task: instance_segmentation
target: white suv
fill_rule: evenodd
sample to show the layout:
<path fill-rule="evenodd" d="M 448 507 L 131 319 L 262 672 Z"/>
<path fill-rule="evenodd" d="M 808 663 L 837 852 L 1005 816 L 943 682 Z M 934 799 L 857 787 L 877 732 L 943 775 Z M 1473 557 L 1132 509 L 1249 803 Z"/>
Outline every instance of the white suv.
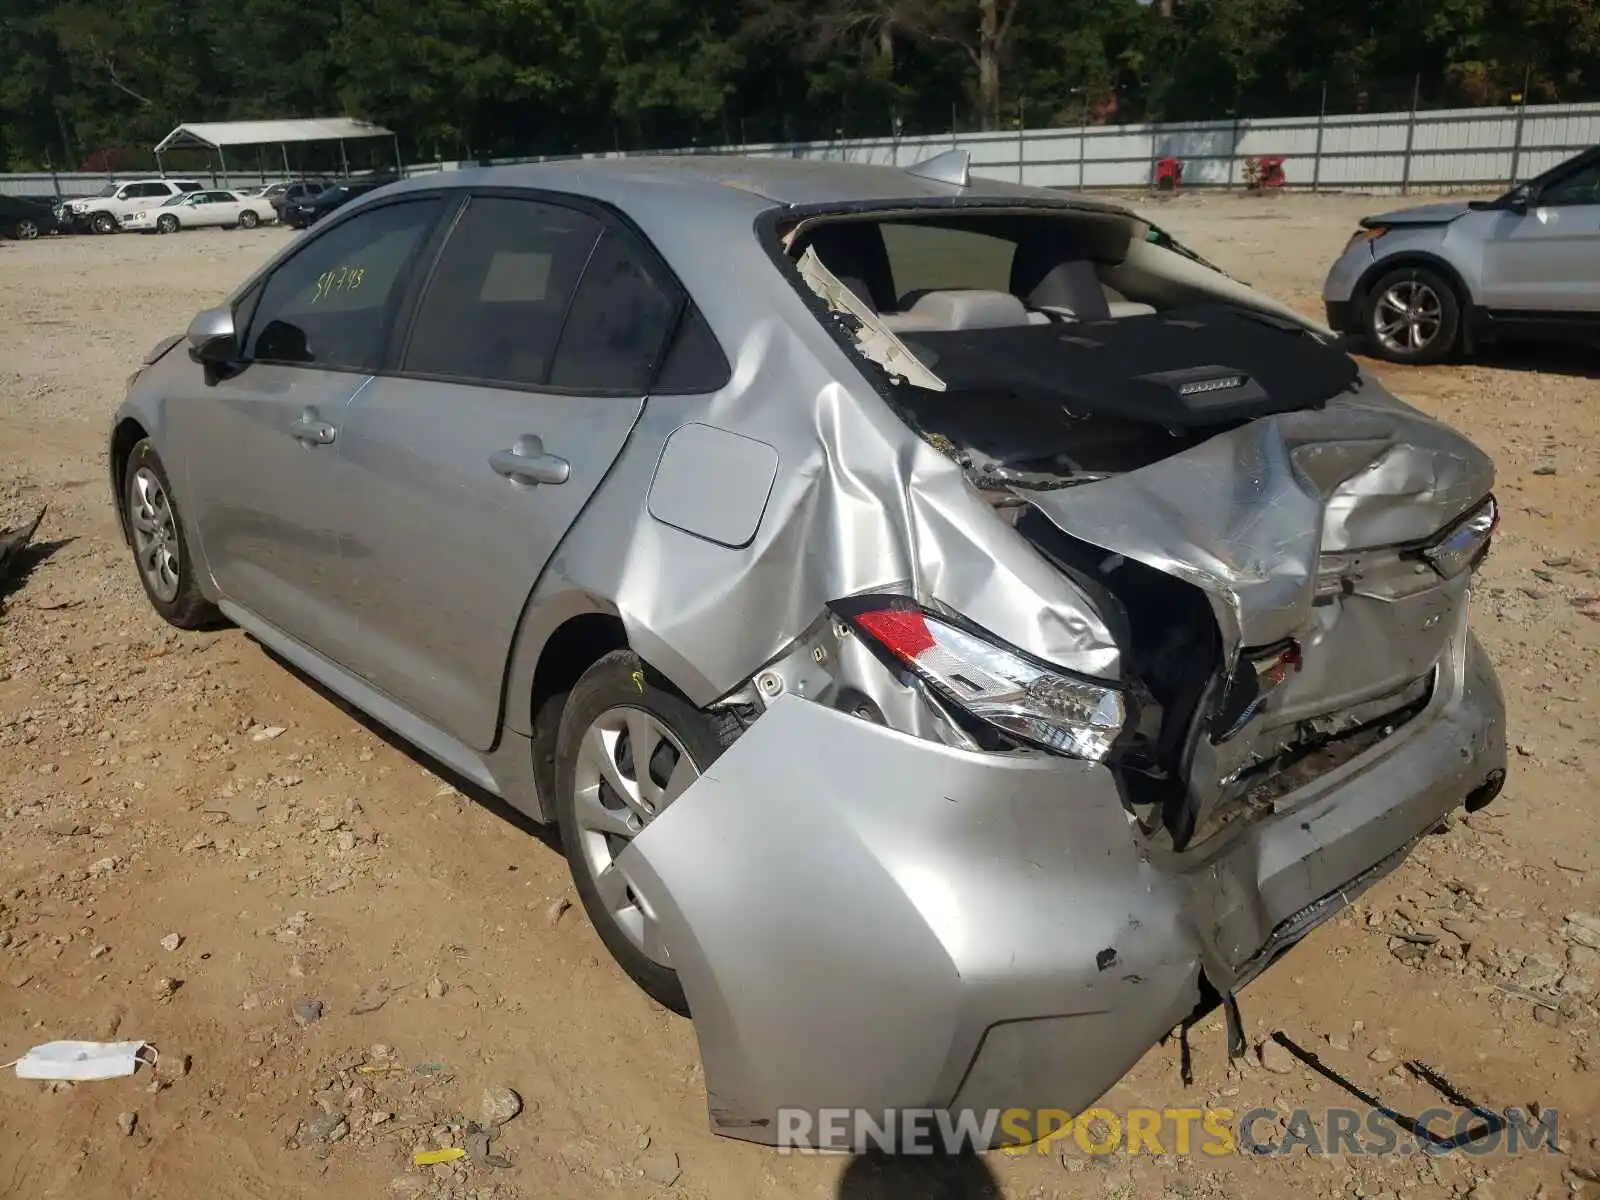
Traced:
<path fill-rule="evenodd" d="M 63 206 L 63 217 L 74 229 L 106 234 L 118 231 L 132 213 L 161 205 L 176 195 L 200 190 L 202 185 L 196 181 L 157 179 L 122 183 L 109 182 L 95 197 L 70 202 Z"/>

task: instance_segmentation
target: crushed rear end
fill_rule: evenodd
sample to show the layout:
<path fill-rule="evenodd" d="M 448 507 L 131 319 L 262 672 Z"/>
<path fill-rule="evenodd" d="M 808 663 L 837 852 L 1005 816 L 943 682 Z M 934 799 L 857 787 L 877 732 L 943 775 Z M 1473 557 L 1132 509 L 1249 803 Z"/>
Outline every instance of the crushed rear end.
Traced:
<path fill-rule="evenodd" d="M 1118 260 L 1129 308 L 1104 318 L 927 328 L 925 295 L 892 316 L 812 255 L 797 268 L 849 347 L 879 369 L 879 393 L 912 434 L 898 478 L 920 577 L 845 597 L 751 685 L 759 719 L 618 857 L 634 892 L 659 921 L 696 1021 L 715 1129 L 755 1141 L 861 1149 L 860 1126 L 828 1126 L 824 1110 L 948 1112 L 983 1147 L 1012 1137 L 983 1115 L 1014 1109 L 1082 1111 L 1167 1032 L 1220 999 L 1239 1033 L 1233 997 L 1275 958 L 1397 864 L 1453 807 L 1493 800 L 1506 772 L 1502 694 L 1466 619 L 1469 582 L 1496 529 L 1492 464 L 1464 438 L 1391 398 L 1334 348 L 1225 280 L 1212 298 L 1152 284 L 1149 306 L 1136 293 L 1140 270 L 1180 254 L 1148 238 Z M 1041 651 L 1036 635 L 1068 593 L 1081 602 L 1072 664 Z M 1069 591 L 1018 597 L 1019 552 L 1045 562 Z M 840 476 L 867 482 L 880 465 L 848 471 L 854 447 L 843 438 L 823 451 Z M 929 447 L 960 470 L 961 489 L 920 464 Z M 1004 629 L 974 624 L 978 612 L 1024 614 Z M 1186 261 L 1161 268 L 1182 282 L 1201 269 Z M 975 313 L 987 299 L 959 296 L 945 307 Z M 998 693 L 1021 670 L 1029 682 Z"/>

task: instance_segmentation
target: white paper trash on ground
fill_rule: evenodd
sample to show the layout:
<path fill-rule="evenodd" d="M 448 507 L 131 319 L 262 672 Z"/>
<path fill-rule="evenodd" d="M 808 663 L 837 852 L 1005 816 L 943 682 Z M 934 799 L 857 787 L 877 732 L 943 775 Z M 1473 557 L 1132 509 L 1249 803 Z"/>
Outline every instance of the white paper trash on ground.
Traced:
<path fill-rule="evenodd" d="M 36 1046 L 14 1063 L 17 1077 L 37 1080 L 82 1081 L 106 1079 L 133 1075 L 142 1060 L 154 1065 L 156 1051 L 148 1047 L 150 1058 L 142 1058 L 140 1053 L 148 1048 L 144 1041 L 104 1043 L 86 1041 L 62 1040 Z"/>

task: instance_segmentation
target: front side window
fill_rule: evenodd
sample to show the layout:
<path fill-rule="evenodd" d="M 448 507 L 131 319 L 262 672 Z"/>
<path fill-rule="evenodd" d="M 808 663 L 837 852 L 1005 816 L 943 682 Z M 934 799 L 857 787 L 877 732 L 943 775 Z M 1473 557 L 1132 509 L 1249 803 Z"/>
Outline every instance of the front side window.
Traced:
<path fill-rule="evenodd" d="M 1538 204 L 1552 206 L 1585 205 L 1600 204 L 1600 161 L 1589 165 L 1543 188 L 1538 197 Z"/>
<path fill-rule="evenodd" d="M 280 266 L 268 280 L 252 318 L 245 342 L 246 359 L 342 369 L 375 370 L 380 362 L 396 304 L 418 250 L 444 203 L 437 197 L 427 197 L 384 206 L 364 212 L 324 233 Z"/>
<path fill-rule="evenodd" d="M 476 197 L 454 228 L 441 253 L 419 308 L 404 362 L 407 372 L 534 387 L 546 381 L 573 291 L 600 234 L 601 222 L 585 213 L 538 201 L 497 197 Z"/>

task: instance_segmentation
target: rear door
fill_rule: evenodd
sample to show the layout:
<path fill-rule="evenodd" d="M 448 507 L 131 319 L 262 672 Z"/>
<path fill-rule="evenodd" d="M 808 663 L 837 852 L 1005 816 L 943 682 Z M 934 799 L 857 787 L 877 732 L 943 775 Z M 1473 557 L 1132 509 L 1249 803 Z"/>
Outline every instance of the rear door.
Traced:
<path fill-rule="evenodd" d="M 346 487 L 339 506 L 344 581 L 338 643 L 344 664 L 428 721 L 471 746 L 487 749 L 497 736 L 505 662 L 523 607 L 547 561 L 624 446 L 679 313 L 680 289 L 640 239 L 599 211 L 575 202 L 523 193 L 475 194 L 446 240 L 398 357 L 399 372 L 375 381 L 351 403 L 340 440 Z"/>
<path fill-rule="evenodd" d="M 1570 173 L 1543 184 L 1527 212 L 1502 211 L 1497 216 L 1485 251 L 1483 303 L 1498 314 L 1559 314 L 1581 320 L 1585 315 L 1600 316 L 1600 295 L 1594 282 L 1600 278 L 1600 163 L 1599 159 L 1576 165 Z"/>
<path fill-rule="evenodd" d="M 196 203 L 206 225 L 230 225 L 236 223 L 241 205 L 237 197 L 231 193 L 223 191 L 208 191 L 199 194 Z"/>
<path fill-rule="evenodd" d="M 170 429 L 186 471 L 185 499 L 216 582 L 223 594 L 299 641 L 320 649 L 330 626 L 337 555 L 338 449 L 347 406 L 381 362 L 403 294 L 446 199 L 437 195 L 400 200 L 361 211 L 310 238 L 249 293 L 234 312 L 244 349 L 237 367 L 208 381 L 197 366 L 186 389 L 169 398 Z"/>

